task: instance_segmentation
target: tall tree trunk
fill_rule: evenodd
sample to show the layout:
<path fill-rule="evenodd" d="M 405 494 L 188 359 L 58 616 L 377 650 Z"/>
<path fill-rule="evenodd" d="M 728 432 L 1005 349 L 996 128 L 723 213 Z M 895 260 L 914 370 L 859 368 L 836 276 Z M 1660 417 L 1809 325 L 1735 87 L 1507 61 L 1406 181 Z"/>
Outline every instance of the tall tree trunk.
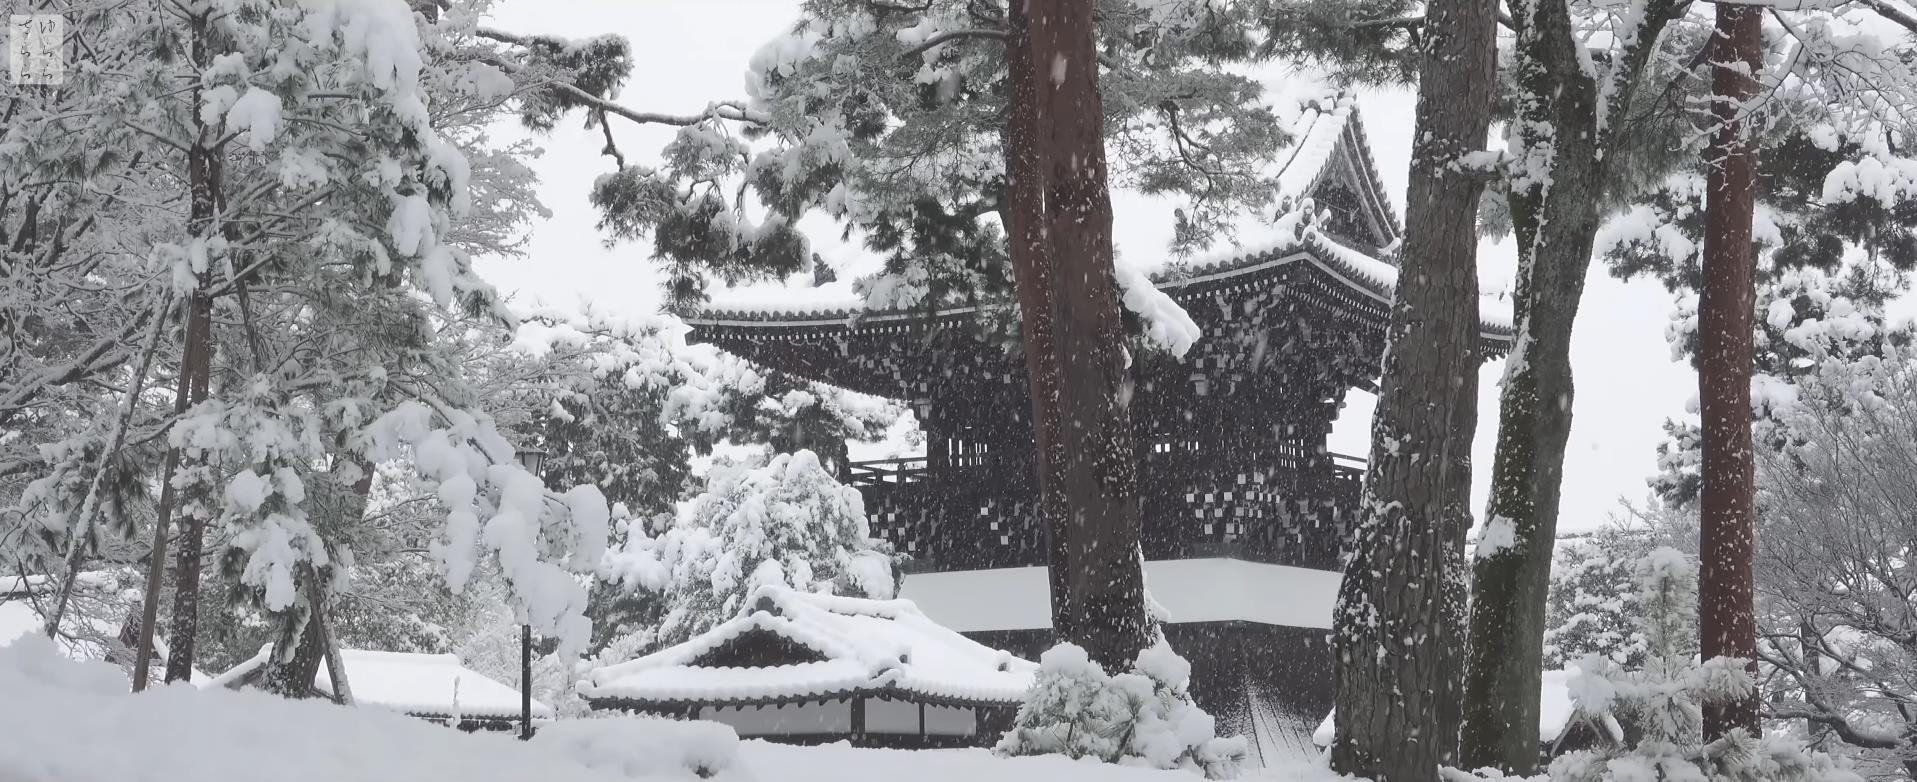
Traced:
<path fill-rule="evenodd" d="M 1565 0 L 1521 0 L 1513 4 L 1519 121 L 1516 150 L 1526 165 L 1512 173 L 1508 195 L 1520 258 L 1514 313 L 1517 335 L 1501 386 L 1500 423 L 1485 527 L 1510 533 L 1505 547 L 1480 546 L 1474 568 L 1460 756 L 1464 768 L 1496 767 L 1515 775 L 1531 774 L 1539 758 L 1538 718 L 1545 610 L 1574 392 L 1570 343 L 1607 191 L 1611 164 L 1627 141 L 1617 135 L 1666 26 L 1684 14 L 1689 0 L 1649 0 L 1632 34 L 1595 75 L 1578 58 L 1579 41 Z M 1609 101 L 1599 101 L 1600 78 L 1609 80 Z"/>
<path fill-rule="evenodd" d="M 1107 670 L 1125 670 L 1150 641 L 1138 551 L 1142 520 L 1130 410 L 1131 384 L 1115 273 L 1096 46 L 1091 0 L 1028 0 L 1012 3 L 1008 63 L 1012 70 L 1007 150 L 1013 262 L 1017 274 L 1026 335 L 1041 499 L 1053 588 L 1054 629 L 1061 639 L 1080 645 Z"/>
<path fill-rule="evenodd" d="M 336 702 L 351 703 L 351 689 L 339 653 L 336 633 L 325 613 L 327 592 L 321 585 L 327 574 L 303 562 L 297 576 L 309 609 L 302 623 L 297 613 L 288 613 L 278 644 L 298 644 L 291 656 L 276 649 L 267 676 L 269 689 L 290 697 L 304 697 L 312 690 L 320 661 L 325 662 Z M 342 455 L 325 481 L 315 481 L 308 502 L 316 514 L 323 514 L 334 528 L 345 529 L 358 522 L 364 515 L 374 475 L 372 467 Z M 344 465 L 351 465 L 358 475 L 350 486 L 341 487 Z"/>
<path fill-rule="evenodd" d="M 1499 430 L 1485 525 L 1491 540 L 1509 541 L 1500 549 L 1480 544 L 1474 564 L 1468 650 L 1466 654 L 1460 756 L 1464 768 L 1496 767 L 1515 774 L 1532 774 L 1539 758 L 1538 721 L 1545 608 L 1575 387 L 1569 357 L 1574 324 L 1591 259 L 1604 178 L 1595 83 L 1579 64 L 1570 16 L 1565 0 L 1541 0 L 1516 10 L 1521 155 L 1549 154 L 1548 172 L 1516 176 L 1509 195 L 1520 259 L 1513 311 L 1516 336 L 1501 385 Z"/>
<path fill-rule="evenodd" d="M 1008 37 L 1004 48 L 1007 60 L 1007 115 L 1002 144 L 1006 158 L 1006 187 L 1000 212 L 1008 234 L 1008 252 L 1015 270 L 1016 291 L 1021 311 L 1022 345 L 1031 400 L 1036 479 L 1039 491 L 1038 514 L 1044 533 L 1054 637 L 1076 638 L 1076 615 L 1069 605 L 1071 561 L 1067 551 L 1069 515 L 1057 461 L 1059 380 L 1053 334 L 1055 317 L 1050 282 L 1055 276 L 1045 229 L 1045 180 L 1040 153 L 1037 73 L 1031 62 L 1029 13 L 1026 0 L 1014 0 L 1008 7 Z"/>
<path fill-rule="evenodd" d="M 174 573 L 175 590 L 172 623 L 169 632 L 170 649 L 165 682 L 184 681 L 190 678 L 194 662 L 200 591 L 200 572 L 207 513 L 213 500 L 204 490 L 195 488 L 182 493 L 180 516 L 184 522 Z M 187 375 L 190 405 L 205 401 L 208 393 L 212 347 L 211 330 L 211 298 L 206 293 L 210 285 L 210 275 L 201 275 L 200 289 L 190 297 L 182 371 Z M 205 476 L 190 477 L 196 488 Z M 177 465 L 179 456 L 169 455 L 169 461 Z"/>
<path fill-rule="evenodd" d="M 139 692 L 145 688 L 149 680 L 155 630 L 158 620 L 158 606 L 163 590 L 168 535 L 176 498 L 173 481 L 178 465 L 178 450 L 169 448 L 162 473 L 162 485 L 145 584 L 132 690 Z M 174 412 L 176 418 L 190 406 L 191 376 L 184 369 L 184 363 L 177 379 Z M 192 317 L 190 311 L 185 314 L 190 325 Z"/>
<path fill-rule="evenodd" d="M 313 694 L 317 671 L 326 654 L 318 608 L 314 605 L 302 622 L 297 614 L 288 616 L 266 664 L 262 689 L 289 698 L 306 698 Z"/>
<path fill-rule="evenodd" d="M 1456 760 L 1461 656 L 1464 624 L 1464 536 L 1470 525 L 1470 456 L 1476 421 L 1479 316 L 1476 213 L 1483 178 L 1462 164 L 1466 154 L 1482 149 L 1488 129 L 1494 76 L 1495 0 L 1435 0 L 1427 8 L 1412 166 L 1407 197 L 1407 231 L 1373 431 L 1364 502 L 1348 545 L 1336 616 L 1336 733 L 1330 756 L 1333 770 L 1382 782 L 1427 782 Z"/>
<path fill-rule="evenodd" d="M 1711 57 L 1713 131 L 1704 162 L 1707 166 L 1703 276 L 1698 313 L 1698 369 L 1702 425 L 1702 481 L 1700 531 L 1700 633 L 1703 658 L 1740 657 L 1749 660 L 1755 676 L 1752 567 L 1753 545 L 1753 466 L 1750 385 L 1753 363 L 1752 332 L 1755 252 L 1752 239 L 1757 153 L 1746 116 L 1757 88 L 1755 77 L 1762 65 L 1762 7 L 1719 4 L 1716 9 L 1714 51 Z M 1754 699 L 1705 707 L 1706 739 L 1715 739 L 1738 727 L 1757 733 L 1757 703 Z"/>
<path fill-rule="evenodd" d="M 200 570 L 206 519 L 214 499 L 197 487 L 179 497 L 184 525 L 175 564 L 174 612 L 169 636 L 170 648 L 165 681 L 170 682 L 190 680 L 194 662 L 200 590 Z M 216 236 L 222 173 L 216 128 L 200 122 L 198 109 L 191 112 L 198 132 L 187 156 L 190 194 L 188 233 L 193 240 L 204 241 Z M 199 273 L 195 291 L 189 296 L 181 370 L 190 406 L 204 401 L 208 396 L 213 348 L 212 329 L 212 263 Z M 208 43 L 211 27 L 208 11 L 192 20 L 191 62 L 196 72 L 207 66 L 213 56 Z M 190 486 L 203 487 L 208 478 L 201 469 L 188 468 Z M 200 87 L 196 81 L 192 91 L 194 108 L 201 104 Z M 177 465 L 180 456 L 175 448 L 168 460 Z"/>

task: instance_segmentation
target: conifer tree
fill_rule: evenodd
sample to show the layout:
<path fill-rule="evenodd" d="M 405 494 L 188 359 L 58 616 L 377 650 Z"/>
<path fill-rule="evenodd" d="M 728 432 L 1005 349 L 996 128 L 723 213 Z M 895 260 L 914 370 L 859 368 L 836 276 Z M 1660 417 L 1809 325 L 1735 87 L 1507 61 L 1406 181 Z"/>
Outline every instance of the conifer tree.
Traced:
<path fill-rule="evenodd" d="M 1334 613 L 1336 731 L 1330 754 L 1333 771 L 1385 782 L 1423 782 L 1434 778 L 1440 765 L 1456 765 L 1465 602 L 1464 541 L 1470 525 L 1470 447 L 1476 427 L 1476 371 L 1478 358 L 1477 195 L 1487 178 L 1477 165 L 1490 125 L 1495 56 L 1496 6 L 1492 1 L 1431 2 L 1426 13 L 1402 270 L 1391 311 L 1387 346 L 1361 503 L 1343 558 L 1344 575 Z"/>

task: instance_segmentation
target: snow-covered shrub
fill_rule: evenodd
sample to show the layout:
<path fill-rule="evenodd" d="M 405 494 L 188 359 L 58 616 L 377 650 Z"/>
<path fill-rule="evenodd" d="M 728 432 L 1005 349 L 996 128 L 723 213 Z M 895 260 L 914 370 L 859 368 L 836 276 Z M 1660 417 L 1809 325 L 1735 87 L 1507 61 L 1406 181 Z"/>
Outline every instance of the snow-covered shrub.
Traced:
<path fill-rule="evenodd" d="M 1607 747 L 1567 753 L 1552 763 L 1548 777 L 1555 782 L 1745 782 L 1862 782 L 1844 763 L 1787 737 L 1773 736 L 1754 737 L 1740 729 L 1707 744 L 1703 739 L 1703 706 L 1754 697 L 1756 685 L 1745 669 L 1745 660 L 1719 657 L 1698 664 L 1689 650 L 1696 635 L 1696 573 L 1694 565 L 1675 549 L 1657 548 L 1640 560 L 1637 567 L 1640 631 L 1647 645 L 1641 668 L 1628 669 L 1601 655 L 1589 654 L 1577 665 L 1581 670 L 1570 685 L 1580 715 L 1626 739 Z"/>
<path fill-rule="evenodd" d="M 634 780 L 691 774 L 703 779 L 718 777 L 737 780 L 744 774 L 738 767 L 738 737 L 731 727 L 713 722 L 620 716 L 607 718 L 561 720 L 540 729 L 532 739 L 535 747 L 555 750 L 583 766 Z"/>
<path fill-rule="evenodd" d="M 1627 667 L 1643 665 L 1646 642 L 1637 629 L 1635 565 L 1652 546 L 1650 536 L 1612 527 L 1585 537 L 1567 541 L 1555 554 L 1546 606 L 1543 658 L 1545 670 L 1562 669 L 1590 654 L 1597 654 Z"/>
<path fill-rule="evenodd" d="M 1055 754 L 1164 769 L 1183 768 L 1216 779 L 1235 779 L 1247 750 L 1243 737 L 1217 737 L 1214 718 L 1193 704 L 1187 689 L 1191 666 L 1162 640 L 1141 652 L 1131 672 L 1109 676 L 1082 648 L 1065 642 L 1042 654 L 1038 677 L 1011 730 L 994 749 L 1003 756 Z"/>
<path fill-rule="evenodd" d="M 666 603 L 665 619 L 655 635 L 639 648 L 677 644 L 747 610 L 746 596 L 762 584 L 781 584 L 798 590 L 889 600 L 897 591 L 892 552 L 886 543 L 871 537 L 860 492 L 838 482 L 809 450 L 775 456 L 764 468 L 713 468 L 706 492 L 684 505 L 672 526 L 651 538 L 632 530 L 624 547 L 608 558 L 604 577 L 627 588 L 659 593 Z"/>

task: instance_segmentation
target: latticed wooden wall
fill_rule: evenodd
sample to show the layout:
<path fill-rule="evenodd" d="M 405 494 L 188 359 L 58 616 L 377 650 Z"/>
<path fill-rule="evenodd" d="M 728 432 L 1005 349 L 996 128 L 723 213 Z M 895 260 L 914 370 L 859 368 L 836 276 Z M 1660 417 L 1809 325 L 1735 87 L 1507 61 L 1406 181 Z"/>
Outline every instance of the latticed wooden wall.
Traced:
<path fill-rule="evenodd" d="M 1384 304 L 1345 285 L 1320 266 L 1300 261 L 1226 279 L 1165 286 L 1199 324 L 1205 336 L 1185 357 L 1140 354 L 1132 400 L 1143 482 L 1146 555 L 1153 559 L 1224 555 L 1317 568 L 1335 568 L 1342 521 L 1357 504 L 1358 473 L 1335 464 L 1324 443 L 1349 388 L 1372 386 L 1383 348 Z M 856 469 L 873 530 L 913 556 L 916 569 L 954 570 L 1043 564 L 1042 532 L 1033 516 L 1036 496 L 1029 409 L 1021 357 L 973 328 L 975 313 L 952 313 L 939 317 L 881 320 L 851 328 L 833 319 L 781 328 L 702 326 L 696 336 L 775 369 L 912 403 L 927 437 L 925 459 Z"/>

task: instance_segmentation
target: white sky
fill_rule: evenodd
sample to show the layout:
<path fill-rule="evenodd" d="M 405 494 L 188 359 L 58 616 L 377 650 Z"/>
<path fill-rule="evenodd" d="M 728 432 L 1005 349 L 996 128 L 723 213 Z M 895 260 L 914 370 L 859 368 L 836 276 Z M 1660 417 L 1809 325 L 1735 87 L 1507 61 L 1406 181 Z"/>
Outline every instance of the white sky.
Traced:
<path fill-rule="evenodd" d="M 1695 377 L 1686 365 L 1672 362 L 1664 331 L 1673 301 L 1654 281 L 1618 282 L 1594 263 L 1574 336 L 1572 357 L 1578 385 L 1563 488 L 1561 529 L 1583 529 L 1602 524 L 1623 499 L 1643 499 L 1665 419 L 1680 415 L 1695 392 Z M 505 0 L 494 10 L 494 24 L 510 31 L 580 37 L 616 32 L 631 41 L 636 68 L 619 101 L 637 110 L 694 113 L 713 100 L 742 98 L 746 62 L 761 44 L 781 33 L 795 16 L 799 0 Z M 611 169 L 612 159 L 600 156 L 601 136 L 571 122 L 541 141 L 547 152 L 534 166 L 543 179 L 538 192 L 554 216 L 535 225 L 526 259 L 481 259 L 479 269 L 488 280 L 526 301 L 636 313 L 656 309 L 659 299 L 649 247 L 640 242 L 605 248 L 587 197 L 593 178 Z M 1402 206 L 1412 126 L 1412 96 L 1406 91 L 1362 93 L 1361 105 L 1374 153 L 1393 201 Z M 1171 207 L 1133 194 L 1114 194 L 1116 240 L 1121 254 L 1137 256 L 1163 252 L 1171 235 Z M 1496 434 L 1498 361 L 1483 370 L 1475 464 L 1475 512 L 1482 512 Z M 1332 451 L 1365 456 L 1372 400 L 1355 391 L 1331 438 Z M 615 120 L 615 133 L 629 162 L 650 165 L 672 132 L 665 128 L 642 129 Z M 1509 241 L 1483 247 L 1480 264 L 1488 291 L 1508 289 L 1516 259 Z M 847 256 L 829 222 L 806 223 L 820 252 L 829 259 Z M 1238 238 L 1253 244 L 1264 238 L 1249 231 Z"/>

